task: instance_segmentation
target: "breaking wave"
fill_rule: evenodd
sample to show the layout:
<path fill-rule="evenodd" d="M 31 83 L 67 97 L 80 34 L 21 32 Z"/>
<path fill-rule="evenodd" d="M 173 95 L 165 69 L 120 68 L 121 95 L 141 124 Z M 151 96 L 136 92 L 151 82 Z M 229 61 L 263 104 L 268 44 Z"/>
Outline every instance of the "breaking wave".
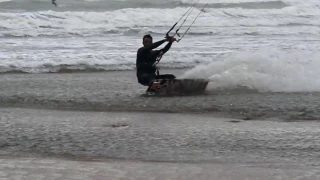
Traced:
<path fill-rule="evenodd" d="M 174 6 L 170 5 L 171 8 L 152 8 L 146 7 L 124 8 L 108 11 L 99 11 L 92 9 L 87 11 L 81 10 L 72 11 L 68 10 L 60 11 L 56 9 L 42 9 L 38 11 L 4 12 L 0 12 L 0 37 L 26 37 L 49 36 L 96 36 L 112 34 L 130 35 L 147 33 L 161 34 L 165 33 L 186 11 L 191 3 L 176 1 L 166 1 L 159 4 L 172 3 L 177 3 L 180 5 Z M 201 15 L 189 32 L 194 35 L 222 35 L 245 34 L 284 34 L 288 33 L 297 34 L 319 34 L 320 24 L 319 18 L 320 16 L 318 3 L 306 3 L 302 5 L 287 4 L 281 1 L 259 1 L 257 2 L 232 2 L 226 3 L 222 2 L 210 3 L 209 7 Z M 190 24 L 198 13 L 200 9 L 195 9 L 188 19 L 186 25 Z M 2 7 L 4 3 L 11 3 L 16 1 L 1 2 Z M 274 27 L 281 27 L 279 30 L 269 29 Z M 297 27 L 291 33 L 291 26 Z M 117 1 L 117 3 L 124 2 L 129 3 L 126 1 Z M 310 28 L 307 32 L 305 27 Z M 183 26 L 182 30 L 187 28 Z M 260 31 L 258 32 L 249 32 L 251 31 Z M 153 0 L 150 4 L 154 4 Z M 227 32 L 224 28 L 228 28 Z M 265 9 L 260 8 L 265 7 Z"/>

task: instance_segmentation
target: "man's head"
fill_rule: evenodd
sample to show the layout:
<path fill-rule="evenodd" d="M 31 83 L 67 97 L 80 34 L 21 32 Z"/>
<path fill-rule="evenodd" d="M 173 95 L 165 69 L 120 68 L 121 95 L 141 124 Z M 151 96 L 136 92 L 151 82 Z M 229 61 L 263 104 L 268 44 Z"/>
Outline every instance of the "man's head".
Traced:
<path fill-rule="evenodd" d="M 152 36 L 148 34 L 149 35 L 145 35 L 143 38 L 143 43 L 144 47 L 146 47 L 150 46 L 153 42 Z"/>

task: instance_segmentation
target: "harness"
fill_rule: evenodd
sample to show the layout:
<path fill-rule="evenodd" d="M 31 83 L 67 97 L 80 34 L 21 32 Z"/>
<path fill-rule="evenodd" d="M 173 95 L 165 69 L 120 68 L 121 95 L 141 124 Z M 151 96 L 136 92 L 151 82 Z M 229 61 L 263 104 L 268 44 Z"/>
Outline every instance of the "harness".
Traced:
<path fill-rule="evenodd" d="M 163 53 L 161 50 L 159 54 L 157 57 L 155 63 L 151 66 L 154 67 L 158 64 L 161 59 L 163 55 Z M 156 74 L 159 75 L 159 71 L 160 70 L 156 69 Z"/>

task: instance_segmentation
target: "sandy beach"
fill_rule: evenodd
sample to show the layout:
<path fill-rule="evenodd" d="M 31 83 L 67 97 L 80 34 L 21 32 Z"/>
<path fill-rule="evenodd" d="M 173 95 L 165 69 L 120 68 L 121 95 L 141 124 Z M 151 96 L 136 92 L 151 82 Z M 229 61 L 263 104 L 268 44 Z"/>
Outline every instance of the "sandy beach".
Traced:
<path fill-rule="evenodd" d="M 10 108 L 1 108 L 1 130 L 0 179 L 233 179 L 308 179 L 313 180 L 319 178 L 319 151 L 319 126 L 317 122 L 242 121 L 234 119 L 216 118 L 207 115 L 170 113 L 100 112 L 69 111 Z"/>

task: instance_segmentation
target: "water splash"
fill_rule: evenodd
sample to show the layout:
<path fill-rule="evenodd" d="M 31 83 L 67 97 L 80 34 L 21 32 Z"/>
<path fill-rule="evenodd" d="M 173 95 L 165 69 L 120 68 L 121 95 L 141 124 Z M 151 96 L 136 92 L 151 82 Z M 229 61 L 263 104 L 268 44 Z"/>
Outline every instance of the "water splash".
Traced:
<path fill-rule="evenodd" d="M 260 91 L 285 92 L 305 92 L 320 91 L 320 74 L 318 70 L 320 63 L 318 60 L 320 57 L 320 52 L 308 51 L 308 50 L 293 52 L 287 52 L 271 49 L 262 49 L 255 52 L 236 52 L 225 56 L 220 60 L 204 65 L 198 66 L 187 72 L 179 78 L 208 78 L 211 82 L 211 88 L 234 88 L 240 86 L 245 86 Z"/>

